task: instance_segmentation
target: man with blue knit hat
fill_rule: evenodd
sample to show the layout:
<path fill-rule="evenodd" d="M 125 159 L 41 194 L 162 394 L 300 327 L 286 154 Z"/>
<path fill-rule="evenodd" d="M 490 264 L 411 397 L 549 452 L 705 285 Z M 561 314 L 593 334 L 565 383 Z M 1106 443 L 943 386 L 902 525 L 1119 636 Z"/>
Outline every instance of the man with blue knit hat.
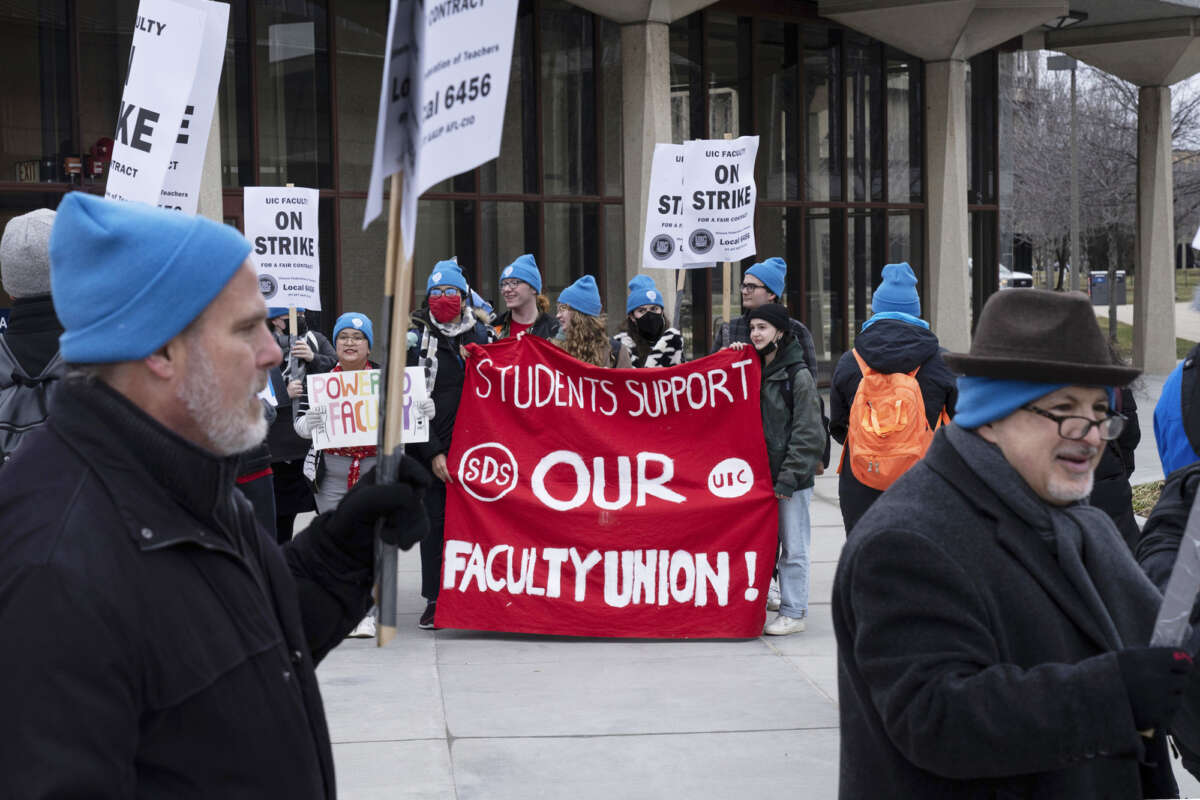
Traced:
<path fill-rule="evenodd" d="M 59 343 L 70 370 L 52 401 L 50 420 L 23 445 L 0 482 L 0 528 L 6 535 L 0 558 L 0 625 L 15 647 L 0 666 L 0 769 L 6 794 L 16 797 L 86 796 L 333 798 L 335 790 L 331 749 L 314 667 L 345 636 L 370 604 L 377 521 L 383 519 L 383 539 L 411 547 L 425 522 L 419 498 L 424 470 L 405 460 L 399 485 L 381 486 L 368 479 L 282 549 L 256 525 L 250 506 L 234 486 L 236 455 L 262 440 L 267 429 L 258 395 L 281 354 L 265 323 L 267 316 L 246 240 L 231 227 L 181 213 L 74 192 L 61 201 L 50 241 L 52 289 L 64 330 Z"/>
<path fill-rule="evenodd" d="M 741 303 L 743 312 L 740 316 L 725 322 L 718 328 L 712 353 L 735 342 L 750 342 L 748 314 L 754 309 L 768 303 L 786 304 L 783 299 L 786 285 L 787 264 L 781 257 L 770 257 L 751 266 L 743 277 L 741 285 Z M 817 378 L 817 357 L 811 333 L 801 321 L 791 318 L 792 333 L 803 349 L 805 365 L 816 381 Z"/>
<path fill-rule="evenodd" d="M 559 324 L 554 315 L 550 314 L 550 302 L 542 293 L 542 277 L 532 254 L 523 254 L 500 272 L 500 294 L 507 310 L 497 316 L 493 324 L 497 338 L 515 337 L 527 332 L 546 339 L 553 339 L 559 334 Z"/>
<path fill-rule="evenodd" d="M 1114 364 L 1086 295 L 1029 290 L 993 294 L 981 313 L 970 353 L 943 356 L 949 367 L 960 373 L 956 419 L 940 428 L 924 459 L 903 474 L 865 513 L 841 552 L 833 589 L 832 612 L 839 657 L 840 797 L 1174 797 L 1178 795 L 1164 735 L 1183 700 L 1193 661 L 1184 649 L 1147 646 L 1162 598 L 1134 561 L 1109 515 L 1087 503 L 1104 443 L 1120 434 L 1125 420 L 1110 409 L 1111 388 L 1133 381 L 1139 370 Z"/>
<path fill-rule="evenodd" d="M 664 300 L 651 277 L 644 275 L 636 275 L 628 283 L 629 292 L 626 309 L 627 316 L 625 330 L 619 332 L 611 339 L 615 353 L 619 348 L 627 351 L 633 368 L 674 366 L 682 363 L 684 343 L 681 331 L 667 324 L 664 313 Z"/>
<path fill-rule="evenodd" d="M 830 435 L 844 445 L 839 478 L 839 499 L 846 535 L 850 534 L 858 520 L 883 492 L 863 483 L 855 473 L 851 456 L 852 444 L 848 438 L 851 408 L 863 376 L 859 358 L 876 374 L 916 373 L 915 379 L 921 393 L 927 425 L 935 430 L 944 409 L 948 417 L 953 415 L 956 393 L 955 377 L 943 362 L 938 340 L 922 317 L 916 276 L 908 263 L 885 265 L 882 271 L 882 279 L 872 296 L 873 316 L 864 322 L 851 350 L 843 354 L 834 369 L 830 391 Z"/>

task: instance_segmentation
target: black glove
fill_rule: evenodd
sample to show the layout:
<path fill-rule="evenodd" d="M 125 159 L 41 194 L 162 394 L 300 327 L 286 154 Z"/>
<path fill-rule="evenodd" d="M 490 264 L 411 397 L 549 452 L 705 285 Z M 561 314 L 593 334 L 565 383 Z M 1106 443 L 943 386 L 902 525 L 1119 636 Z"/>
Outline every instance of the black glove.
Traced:
<path fill-rule="evenodd" d="M 1141 730 L 1166 726 L 1182 704 L 1189 674 L 1193 666 L 1192 658 L 1187 652 L 1173 647 L 1146 647 L 1123 650 L 1117 653 L 1117 661 L 1130 703 L 1136 728 Z"/>
<path fill-rule="evenodd" d="M 373 547 L 377 520 L 383 522 L 378 534 L 384 543 L 408 550 L 429 532 L 429 522 L 423 506 L 424 489 L 430 485 L 432 479 L 428 471 L 409 456 L 401 456 L 398 463 L 397 482 L 393 484 L 377 485 L 375 468 L 365 473 L 334 510 L 325 526 L 330 533 L 347 544 L 346 549 L 355 551 Z"/>

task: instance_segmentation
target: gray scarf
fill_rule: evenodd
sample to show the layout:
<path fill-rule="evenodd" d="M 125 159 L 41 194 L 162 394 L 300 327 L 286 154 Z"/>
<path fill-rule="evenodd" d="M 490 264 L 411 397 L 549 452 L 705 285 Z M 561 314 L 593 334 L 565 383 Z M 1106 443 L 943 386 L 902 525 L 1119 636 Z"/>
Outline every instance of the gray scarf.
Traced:
<path fill-rule="evenodd" d="M 1039 534 L 1057 560 L 1061 570 L 1090 610 L 1112 651 L 1147 644 L 1162 596 L 1135 562 L 1110 517 L 1103 511 L 1082 501 L 1061 507 L 1043 502 L 1006 460 L 999 449 L 972 431 L 951 424 L 945 427 L 945 438 L 980 480 L 1000 498 L 1010 512 Z"/>

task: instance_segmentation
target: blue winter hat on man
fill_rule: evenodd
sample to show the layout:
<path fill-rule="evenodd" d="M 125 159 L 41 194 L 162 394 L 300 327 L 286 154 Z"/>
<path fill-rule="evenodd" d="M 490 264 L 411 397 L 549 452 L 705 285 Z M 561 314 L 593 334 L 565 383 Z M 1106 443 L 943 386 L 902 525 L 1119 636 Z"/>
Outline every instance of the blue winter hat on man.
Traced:
<path fill-rule="evenodd" d="M 574 310 L 590 316 L 598 316 L 602 311 L 601 299 L 594 278 L 590 275 L 584 275 L 562 291 L 557 299 L 559 303 L 568 305 Z"/>
<path fill-rule="evenodd" d="M 652 278 L 644 275 L 638 275 L 628 282 L 630 293 L 627 300 L 626 313 L 630 314 L 637 308 L 644 305 L 657 305 L 661 307 L 666 307 L 662 295 L 658 290 Z"/>
<path fill-rule="evenodd" d="M 338 317 L 333 328 L 333 337 L 335 342 L 340 331 L 348 329 L 359 331 L 367 337 L 368 347 L 373 349 L 373 327 L 371 321 L 366 315 L 356 312 L 347 312 Z"/>
<path fill-rule="evenodd" d="M 51 284 L 56 312 L 65 329 L 59 340 L 62 357 L 69 362 L 87 364 L 141 360 L 159 349 L 201 314 L 235 274 L 250 253 L 251 244 L 232 227 L 203 218 L 141 204 L 115 201 L 80 192 L 71 192 L 60 203 L 50 239 Z"/>
<path fill-rule="evenodd" d="M 764 261 L 755 264 L 747 270 L 747 274 L 752 275 L 761 280 L 768 290 L 778 298 L 782 298 L 784 293 L 787 267 L 786 263 L 781 257 L 770 257 Z"/>
<path fill-rule="evenodd" d="M 451 259 L 437 262 L 427 281 L 426 293 L 435 286 L 446 285 L 454 286 L 465 294 L 468 290 L 468 285 L 459 265 Z"/>
<path fill-rule="evenodd" d="M 542 291 L 542 279 L 534 257 L 530 254 L 525 254 L 520 256 L 501 272 L 500 279 L 519 279 L 531 285 L 538 294 Z"/>
<path fill-rule="evenodd" d="M 882 279 L 872 296 L 871 306 L 874 313 L 887 312 L 898 312 L 908 314 L 914 317 L 921 317 L 920 299 L 916 289 L 917 279 L 910 265 L 906 262 L 884 265 L 882 272 Z"/>

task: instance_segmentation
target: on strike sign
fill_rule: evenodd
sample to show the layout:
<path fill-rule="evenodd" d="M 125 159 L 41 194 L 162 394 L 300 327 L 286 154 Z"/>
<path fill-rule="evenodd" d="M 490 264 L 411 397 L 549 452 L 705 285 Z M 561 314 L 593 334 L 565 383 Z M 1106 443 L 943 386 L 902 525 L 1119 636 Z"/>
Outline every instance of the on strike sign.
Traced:
<path fill-rule="evenodd" d="M 280 187 L 245 187 L 244 192 L 245 235 L 253 245 L 252 258 L 257 268 L 262 295 L 269 306 L 294 306 L 311 310 L 321 310 L 320 295 L 319 225 L 318 212 L 319 193 L 317 189 Z"/>
<path fill-rule="evenodd" d="M 758 136 L 745 136 L 731 140 L 693 140 L 684 143 L 684 196 L 683 231 L 690 253 L 696 260 L 737 261 L 755 254 L 754 217 L 756 190 L 754 167 L 759 141 Z"/>
<path fill-rule="evenodd" d="M 762 432 L 759 405 L 760 368 L 757 359 L 729 349 L 686 365 L 654 370 L 607 370 L 580 363 L 546 340 L 527 336 L 482 347 L 473 344 L 448 464 L 455 481 L 448 485 L 446 538 L 436 624 L 441 627 L 590 636 L 637 637 L 750 637 L 760 635 L 765 617 L 765 597 L 777 548 L 777 512 Z M 531 413 L 538 419 L 537 435 L 530 434 Z"/>

